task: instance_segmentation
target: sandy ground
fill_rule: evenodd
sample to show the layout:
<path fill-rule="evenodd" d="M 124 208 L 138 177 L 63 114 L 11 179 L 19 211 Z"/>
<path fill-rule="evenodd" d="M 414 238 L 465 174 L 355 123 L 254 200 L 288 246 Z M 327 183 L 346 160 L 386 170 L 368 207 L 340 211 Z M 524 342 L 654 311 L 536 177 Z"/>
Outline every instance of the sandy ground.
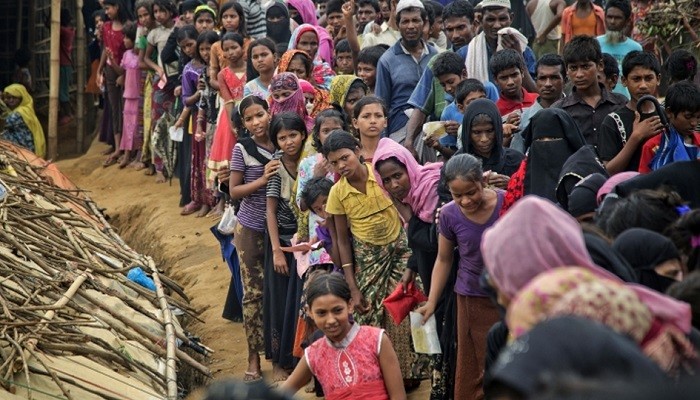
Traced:
<path fill-rule="evenodd" d="M 120 171 L 115 165 L 105 169 L 101 165 L 105 157 L 100 154 L 107 146 L 95 140 L 86 154 L 78 158 L 61 160 L 56 165 L 78 186 L 89 191 L 89 195 L 103 208 L 123 237 L 138 251 L 154 256 L 160 267 L 183 286 L 193 305 L 202 312 L 200 317 L 205 323 L 193 323 L 187 328 L 202 338 L 203 343 L 215 351 L 209 366 L 216 380 L 228 377 L 241 378 L 246 367 L 246 346 L 242 325 L 224 320 L 221 316 L 230 278 L 230 273 L 220 254 L 219 246 L 209 229 L 218 222 L 212 219 L 179 216 L 179 181 L 173 180 L 172 184 L 155 184 L 155 178 L 129 168 Z M 424 381 L 418 391 L 411 394 L 410 399 L 428 399 L 429 384 Z M 263 372 L 266 378 L 271 375 L 271 364 L 264 362 Z M 201 398 L 201 393 L 194 392 L 189 398 L 196 399 Z M 305 394 L 299 392 L 299 398 L 316 398 Z"/>

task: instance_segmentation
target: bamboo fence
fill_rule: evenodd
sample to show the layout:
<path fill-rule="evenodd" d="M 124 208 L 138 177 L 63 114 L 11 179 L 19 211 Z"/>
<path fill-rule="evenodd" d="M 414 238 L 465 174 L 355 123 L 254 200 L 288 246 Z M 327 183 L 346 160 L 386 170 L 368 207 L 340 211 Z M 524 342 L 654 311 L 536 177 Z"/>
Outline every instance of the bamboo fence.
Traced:
<path fill-rule="evenodd" d="M 4 398 L 2 390 L 28 399 L 77 399 L 94 398 L 117 399 L 177 399 L 184 389 L 177 381 L 177 369 L 187 366 L 208 377 L 209 370 L 180 347 L 189 347 L 207 357 L 212 351 L 187 335 L 172 311 L 176 309 L 195 318 L 197 313 L 186 301 L 167 294 L 183 292 L 181 288 L 159 272 L 151 258 L 135 252 L 116 234 L 96 205 L 85 193 L 71 184 L 56 170 L 4 141 L 0 141 L 0 183 L 7 193 L 0 197 L 0 398 Z M 136 264 L 150 275 L 156 286 L 155 293 L 127 279 L 126 274 Z"/>

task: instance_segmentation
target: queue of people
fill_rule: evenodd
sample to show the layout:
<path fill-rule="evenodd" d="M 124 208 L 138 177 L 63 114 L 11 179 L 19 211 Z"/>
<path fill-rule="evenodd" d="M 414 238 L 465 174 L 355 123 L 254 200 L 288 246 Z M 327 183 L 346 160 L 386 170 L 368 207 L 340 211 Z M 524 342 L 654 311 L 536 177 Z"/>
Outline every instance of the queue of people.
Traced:
<path fill-rule="evenodd" d="M 421 384 L 430 385 L 430 399 L 580 398 L 575 395 L 612 396 L 620 382 L 650 389 L 633 395 L 699 393 L 685 382 L 698 371 L 700 336 L 700 157 L 700 89 L 694 82 L 698 62 L 691 52 L 677 49 L 663 63 L 634 40 L 631 22 L 640 10 L 627 0 L 609 0 L 601 6 L 590 1 L 532 0 L 525 6 L 506 0 L 467 1 L 373 0 L 206 1 L 138 0 L 133 7 L 121 0 L 105 0 L 94 21 L 100 25 L 94 81 L 103 88 L 105 110 L 100 138 L 110 145 L 104 165 L 143 169 L 160 183 L 174 176 L 180 181 L 182 216 L 236 214 L 235 229 L 222 240 L 234 245 L 231 283 L 223 317 L 243 324 L 247 345 L 245 382 L 262 381 L 261 356 L 272 362 L 271 380 L 281 392 L 294 393 L 310 383 L 317 394 L 329 398 L 401 399 Z M 436 318 L 441 354 L 416 353 L 408 317 L 396 322 L 382 302 L 397 290 L 408 295 L 419 289 L 428 300 L 414 306 L 424 322 Z M 43 145 L 26 110 L 25 94 L 9 88 L 6 102 L 26 132 L 4 135 L 39 153 Z M 183 129 L 177 145 L 177 166 L 163 158 L 160 129 Z M 662 76 L 671 77 L 661 99 Z"/>

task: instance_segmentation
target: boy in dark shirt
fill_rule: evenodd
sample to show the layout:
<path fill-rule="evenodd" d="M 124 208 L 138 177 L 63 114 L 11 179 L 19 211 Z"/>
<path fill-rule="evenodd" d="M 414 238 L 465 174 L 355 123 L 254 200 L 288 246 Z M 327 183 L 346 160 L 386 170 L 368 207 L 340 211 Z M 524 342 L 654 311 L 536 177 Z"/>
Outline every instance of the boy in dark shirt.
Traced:
<path fill-rule="evenodd" d="M 603 71 L 603 57 L 599 42 L 594 37 L 582 36 L 576 36 L 564 47 L 563 56 L 566 65 L 568 78 L 574 85 L 571 95 L 564 98 L 554 103 L 551 107 L 564 109 L 575 121 L 588 144 L 597 146 L 600 126 L 606 115 L 627 103 L 627 98 L 619 94 L 609 92 L 602 83 L 598 82 L 598 73 Z"/>
<path fill-rule="evenodd" d="M 645 112 L 642 116 L 637 113 L 637 100 L 645 95 L 655 95 L 659 84 L 661 68 L 655 55 L 648 52 L 634 51 L 627 54 L 623 60 L 622 67 L 622 84 L 629 90 L 630 98 L 626 106 L 619 109 L 606 116 L 602 123 L 598 140 L 598 151 L 600 158 L 610 175 L 625 171 L 638 171 L 642 147 L 646 141 L 657 133 L 662 127 L 659 116 L 655 115 L 652 103 L 645 104 Z"/>

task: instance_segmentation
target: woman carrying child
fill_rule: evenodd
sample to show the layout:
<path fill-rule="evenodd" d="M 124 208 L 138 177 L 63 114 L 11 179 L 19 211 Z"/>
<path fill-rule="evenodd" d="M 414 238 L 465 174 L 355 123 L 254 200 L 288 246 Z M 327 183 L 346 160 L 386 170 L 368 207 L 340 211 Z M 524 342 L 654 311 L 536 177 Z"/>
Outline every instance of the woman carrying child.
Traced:
<path fill-rule="evenodd" d="M 424 360 L 411 351 L 409 322 L 406 318 L 400 325 L 395 325 L 383 308 L 381 303 L 398 285 L 405 270 L 411 253 L 397 210 L 378 184 L 369 164 L 364 163 L 359 143 L 349 132 L 333 131 L 322 146 L 324 155 L 341 179 L 332 187 L 325 210 L 332 215 L 337 237 L 334 247 L 338 249 L 341 265 L 351 289 L 353 303 L 358 311 L 357 322 L 384 327 L 396 346 L 403 376 L 408 386 L 414 387 L 417 379 L 424 378 Z"/>

